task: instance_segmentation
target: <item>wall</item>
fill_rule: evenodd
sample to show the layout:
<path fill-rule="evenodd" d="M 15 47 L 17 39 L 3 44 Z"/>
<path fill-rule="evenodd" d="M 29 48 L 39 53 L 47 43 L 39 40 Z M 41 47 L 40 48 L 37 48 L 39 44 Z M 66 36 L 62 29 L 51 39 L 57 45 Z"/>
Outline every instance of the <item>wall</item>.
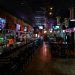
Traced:
<path fill-rule="evenodd" d="M 6 29 L 16 30 L 16 24 L 18 23 L 22 26 L 24 26 L 25 22 L 24 24 L 24 21 L 16 17 L 5 11 L 0 9 L 0 16 L 1 18 L 5 18 L 7 22 L 6 27 L 8 28 Z"/>

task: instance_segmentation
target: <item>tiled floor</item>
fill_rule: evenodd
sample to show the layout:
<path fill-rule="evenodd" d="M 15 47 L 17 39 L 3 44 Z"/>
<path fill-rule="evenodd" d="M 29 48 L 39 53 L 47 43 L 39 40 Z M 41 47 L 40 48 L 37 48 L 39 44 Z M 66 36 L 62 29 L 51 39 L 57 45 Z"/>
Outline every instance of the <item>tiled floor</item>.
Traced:
<path fill-rule="evenodd" d="M 75 59 L 73 58 L 74 59 L 70 58 L 71 59 L 67 58 L 52 58 L 51 55 L 51 51 L 50 53 L 51 49 L 50 51 L 48 44 L 44 42 L 43 44 L 44 45 L 39 47 L 37 52 L 35 54 L 32 59 L 32 61 L 29 65 L 28 67 L 23 70 L 23 75 L 75 75 Z M 24 65 L 23 67 L 25 67 Z"/>

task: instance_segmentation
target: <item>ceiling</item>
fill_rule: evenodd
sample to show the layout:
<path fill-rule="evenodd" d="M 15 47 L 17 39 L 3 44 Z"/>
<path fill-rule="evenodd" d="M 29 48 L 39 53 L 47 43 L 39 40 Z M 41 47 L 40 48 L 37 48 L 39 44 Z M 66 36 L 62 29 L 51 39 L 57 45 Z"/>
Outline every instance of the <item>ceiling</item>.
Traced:
<path fill-rule="evenodd" d="M 44 9 L 45 7 L 48 15 L 50 11 L 50 9 L 48 8 L 53 7 L 53 11 L 52 11 L 54 16 L 60 16 L 65 17 L 69 17 L 69 8 L 73 6 L 75 6 L 75 0 L 27 0 L 27 1 L 30 6 L 30 8 L 31 6 L 33 10 L 36 10 L 43 7 Z"/>
<path fill-rule="evenodd" d="M 7 11 L 13 15 L 17 17 L 25 20 L 26 22 L 31 23 L 32 11 L 32 9 L 31 9 L 26 1 L 18 0 L 0 0 L 0 8 L 1 8 Z"/>
<path fill-rule="evenodd" d="M 35 11 L 43 8 L 46 8 L 47 14 L 49 16 L 50 9 L 48 8 L 53 7 L 53 10 L 52 11 L 54 16 L 60 16 L 65 17 L 69 17 L 69 9 L 68 8 L 72 7 L 70 6 L 75 6 L 75 0 L 0 0 L 0 4 L 1 8 L 3 8 L 7 10 L 11 13 L 15 15 L 16 16 L 17 16 L 26 20 L 30 20 L 30 22 L 33 15 L 31 14 L 34 14 Z"/>

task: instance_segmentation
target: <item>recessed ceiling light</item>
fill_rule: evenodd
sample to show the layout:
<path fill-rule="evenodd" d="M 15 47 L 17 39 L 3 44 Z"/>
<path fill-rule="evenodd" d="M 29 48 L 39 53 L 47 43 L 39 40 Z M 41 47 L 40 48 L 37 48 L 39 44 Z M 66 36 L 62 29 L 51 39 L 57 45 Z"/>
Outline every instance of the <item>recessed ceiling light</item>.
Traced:
<path fill-rule="evenodd" d="M 52 15 L 52 12 L 48 13 L 51 15 Z"/>

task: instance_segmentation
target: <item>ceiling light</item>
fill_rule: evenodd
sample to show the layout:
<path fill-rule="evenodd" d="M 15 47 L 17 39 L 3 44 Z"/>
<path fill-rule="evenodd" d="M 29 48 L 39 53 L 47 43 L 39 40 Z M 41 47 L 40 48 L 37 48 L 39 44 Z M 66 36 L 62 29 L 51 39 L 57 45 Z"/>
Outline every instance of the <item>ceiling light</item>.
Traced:
<path fill-rule="evenodd" d="M 51 15 L 52 15 L 52 12 L 48 13 Z"/>

